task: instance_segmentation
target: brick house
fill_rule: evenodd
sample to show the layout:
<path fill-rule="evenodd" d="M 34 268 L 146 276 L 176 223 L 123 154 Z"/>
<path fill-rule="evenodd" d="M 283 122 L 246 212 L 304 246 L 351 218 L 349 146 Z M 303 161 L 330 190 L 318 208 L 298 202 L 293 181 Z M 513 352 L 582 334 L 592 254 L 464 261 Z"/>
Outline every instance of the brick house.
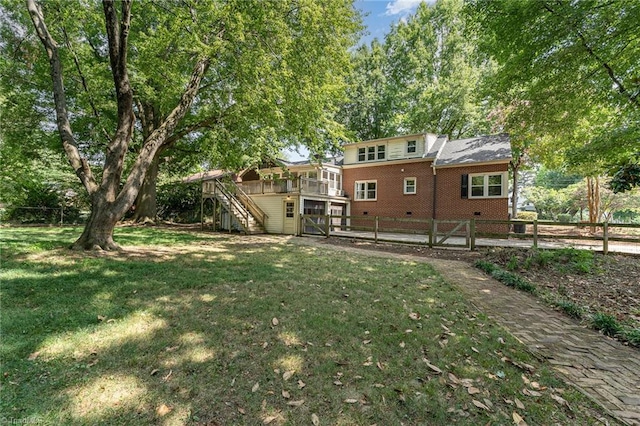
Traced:
<path fill-rule="evenodd" d="M 465 219 L 508 219 L 508 167 L 511 156 L 510 140 L 508 134 L 502 134 L 455 140 L 449 140 L 447 136 L 439 136 L 427 133 L 401 136 L 354 143 L 344 146 L 343 183 L 345 194 L 351 201 L 350 214 L 354 216 L 365 216 L 369 215 L 402 218 Z"/>
<path fill-rule="evenodd" d="M 508 166 L 511 159 L 510 139 L 507 134 L 491 135 L 455 140 L 429 133 L 419 133 L 348 144 L 344 146 L 344 157 L 314 162 L 307 161 L 293 162 L 280 161 L 256 170 L 247 170 L 235 175 L 235 184 L 231 193 L 224 195 L 225 189 L 211 181 L 203 181 L 203 196 L 221 203 L 229 218 L 235 217 L 247 233 L 252 226 L 250 216 L 258 216 L 255 226 L 256 232 L 295 234 L 299 232 L 301 214 L 327 214 L 343 216 L 374 216 L 396 218 L 437 219 L 508 219 Z M 399 227 L 410 228 L 417 225 L 403 222 Z M 358 219 L 352 218 L 349 225 L 358 226 Z"/>

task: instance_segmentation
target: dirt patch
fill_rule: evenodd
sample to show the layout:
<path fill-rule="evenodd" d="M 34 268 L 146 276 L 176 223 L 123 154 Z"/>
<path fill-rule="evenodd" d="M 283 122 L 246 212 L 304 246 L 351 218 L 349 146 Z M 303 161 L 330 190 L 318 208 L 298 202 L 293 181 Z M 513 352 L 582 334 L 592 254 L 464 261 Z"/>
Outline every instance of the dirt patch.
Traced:
<path fill-rule="evenodd" d="M 614 316 L 620 322 L 640 329 L 640 257 L 631 255 L 610 254 L 606 256 L 599 253 L 587 252 L 585 259 L 567 259 L 564 263 L 562 259 L 544 264 L 544 257 L 541 265 L 536 259 L 536 251 L 531 249 L 503 248 L 482 248 L 476 251 L 444 249 L 433 249 L 423 246 L 388 243 L 375 243 L 366 241 L 331 237 L 320 241 L 326 244 L 356 247 L 362 249 L 374 250 L 432 258 L 442 258 L 463 261 L 472 264 L 480 259 L 487 260 L 521 275 L 539 288 L 555 294 L 559 298 L 573 303 L 589 313 L 599 312 Z"/>

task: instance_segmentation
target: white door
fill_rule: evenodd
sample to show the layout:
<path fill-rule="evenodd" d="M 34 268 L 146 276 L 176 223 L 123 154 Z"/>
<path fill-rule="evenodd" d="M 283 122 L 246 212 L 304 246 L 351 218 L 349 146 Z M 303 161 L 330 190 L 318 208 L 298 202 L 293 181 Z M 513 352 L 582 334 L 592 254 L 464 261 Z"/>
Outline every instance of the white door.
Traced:
<path fill-rule="evenodd" d="M 284 200 L 283 207 L 283 216 L 284 220 L 283 225 L 283 234 L 294 235 L 296 234 L 298 216 L 297 211 L 297 204 L 296 200 L 293 199 L 289 200 Z"/>

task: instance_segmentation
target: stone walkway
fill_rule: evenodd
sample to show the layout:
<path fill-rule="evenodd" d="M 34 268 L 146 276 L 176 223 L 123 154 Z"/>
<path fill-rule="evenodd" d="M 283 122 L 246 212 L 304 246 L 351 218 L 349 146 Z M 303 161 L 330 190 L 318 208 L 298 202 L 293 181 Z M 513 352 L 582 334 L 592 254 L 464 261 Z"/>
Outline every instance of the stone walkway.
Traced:
<path fill-rule="evenodd" d="M 391 257 L 428 263 L 464 294 L 476 307 L 501 325 L 539 357 L 545 359 L 572 384 L 626 425 L 640 426 L 640 351 L 623 345 L 616 341 L 584 327 L 565 315 L 550 308 L 530 294 L 507 287 L 464 262 L 404 255 L 323 244 L 315 238 L 291 238 L 294 243 L 319 246 L 323 248 L 356 252 L 370 256 Z"/>

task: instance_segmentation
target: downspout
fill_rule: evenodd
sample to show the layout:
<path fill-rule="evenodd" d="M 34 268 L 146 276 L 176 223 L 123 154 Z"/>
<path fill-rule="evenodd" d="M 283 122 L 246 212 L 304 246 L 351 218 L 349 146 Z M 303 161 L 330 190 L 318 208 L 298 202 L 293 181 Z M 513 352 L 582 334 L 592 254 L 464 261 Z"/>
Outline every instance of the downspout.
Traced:
<path fill-rule="evenodd" d="M 432 201 L 432 219 L 436 219 L 436 204 L 437 198 L 436 194 L 437 186 L 437 175 L 435 165 L 435 159 L 432 164 L 433 176 L 433 180 Z"/>

